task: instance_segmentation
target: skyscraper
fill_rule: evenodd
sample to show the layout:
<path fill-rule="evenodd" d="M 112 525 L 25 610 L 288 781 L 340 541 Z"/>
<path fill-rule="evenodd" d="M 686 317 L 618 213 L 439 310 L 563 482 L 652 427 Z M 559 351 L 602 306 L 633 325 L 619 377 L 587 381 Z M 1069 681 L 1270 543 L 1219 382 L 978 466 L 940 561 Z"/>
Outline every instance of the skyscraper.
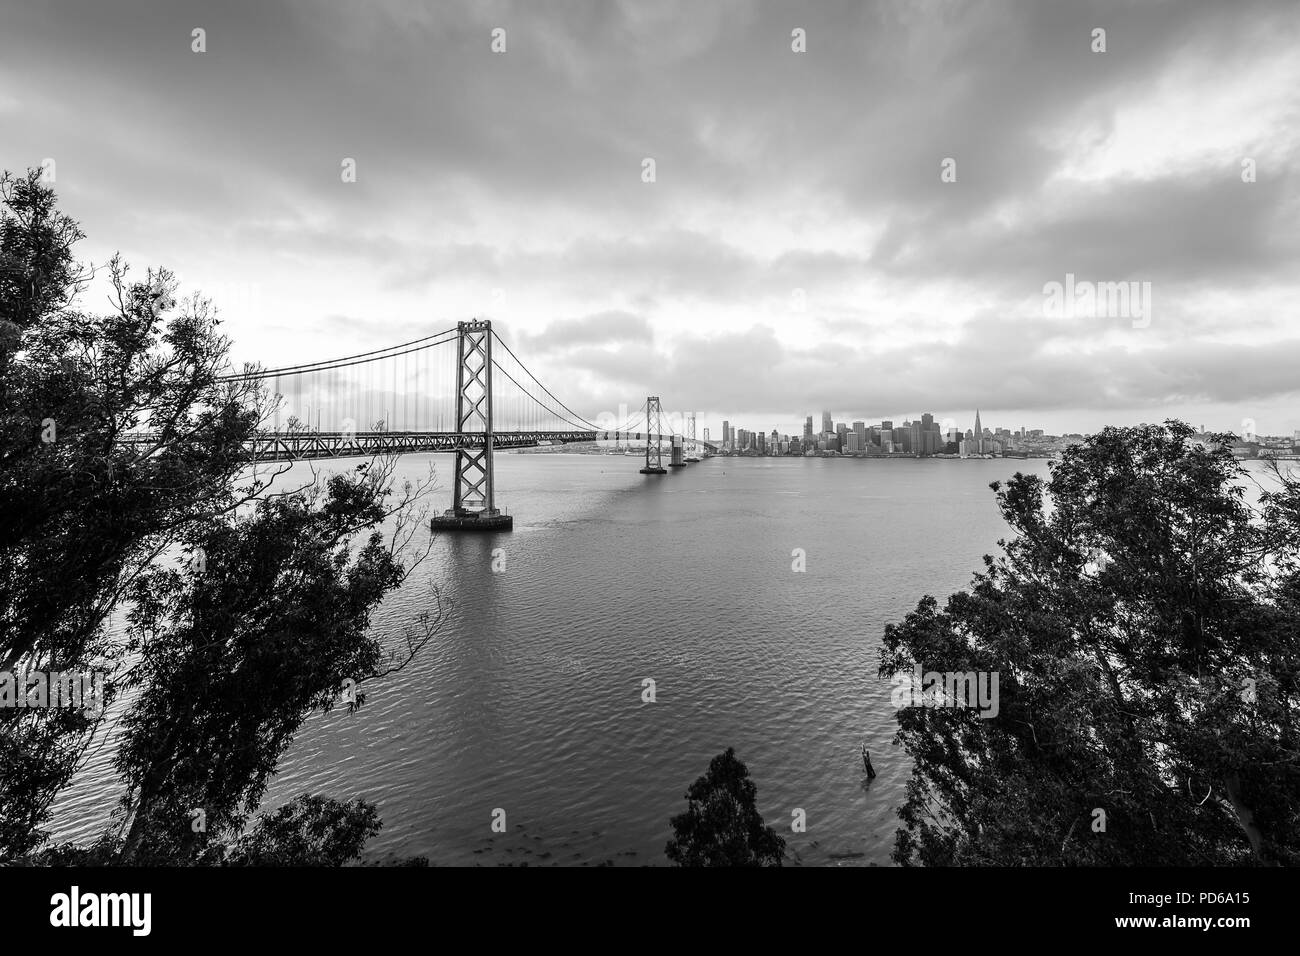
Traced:
<path fill-rule="evenodd" d="M 813 416 L 810 415 L 806 417 L 804 431 L 804 439 L 811 439 L 813 432 Z"/>
<path fill-rule="evenodd" d="M 940 451 L 942 443 L 941 433 L 941 426 L 935 422 L 932 413 L 924 413 L 921 417 L 919 438 L 917 451 L 924 455 L 931 455 Z"/>
<path fill-rule="evenodd" d="M 724 446 L 733 439 L 731 435 L 729 421 L 724 420 L 722 424 L 722 439 Z"/>
<path fill-rule="evenodd" d="M 974 433 L 975 451 L 976 454 L 984 454 L 984 447 L 983 434 L 979 410 L 977 408 L 975 419 Z"/>
<path fill-rule="evenodd" d="M 833 431 L 833 427 L 831 413 L 828 411 L 823 411 L 822 416 L 822 433 L 829 433 Z"/>

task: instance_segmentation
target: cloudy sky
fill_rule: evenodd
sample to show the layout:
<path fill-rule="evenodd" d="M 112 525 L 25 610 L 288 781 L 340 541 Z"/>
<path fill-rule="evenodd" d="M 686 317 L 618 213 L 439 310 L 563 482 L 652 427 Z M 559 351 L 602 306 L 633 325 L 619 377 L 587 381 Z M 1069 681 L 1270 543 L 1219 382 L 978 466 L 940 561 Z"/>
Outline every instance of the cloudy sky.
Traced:
<path fill-rule="evenodd" d="M 1264 434 L 1300 430 L 1300 5 L 1256 2 L 583 2 L 133 2 L 0 0 L 0 167 L 18 170 L 52 158 L 61 202 L 89 234 L 80 255 L 99 264 L 117 249 L 138 266 L 165 265 L 218 300 L 238 358 L 277 364 L 365 351 L 485 315 L 560 398 L 589 417 L 658 392 L 668 409 L 698 409 L 716 437 L 721 418 L 756 429 L 798 430 L 804 415 L 829 408 L 838 419 L 898 419 L 928 411 L 968 427 L 978 405 L 985 423 L 1069 431 L 1176 416 L 1226 430 L 1251 417 Z M 1134 282 L 1151 293 L 1140 314 L 1077 304 L 1053 312 L 1044 286 L 1076 282 Z M 192 51 L 194 28 L 206 30 L 206 52 Z M 355 160 L 356 182 L 343 182 L 344 160 Z M 491 50 L 496 28 L 504 30 L 505 52 Z"/>

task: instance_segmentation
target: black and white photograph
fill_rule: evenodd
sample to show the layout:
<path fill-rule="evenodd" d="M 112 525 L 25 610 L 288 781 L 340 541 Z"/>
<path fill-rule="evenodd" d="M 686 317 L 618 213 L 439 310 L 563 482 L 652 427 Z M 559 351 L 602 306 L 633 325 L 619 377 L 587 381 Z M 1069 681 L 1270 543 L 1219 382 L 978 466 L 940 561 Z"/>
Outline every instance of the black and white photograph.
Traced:
<path fill-rule="evenodd" d="M 477 895 L 476 933 L 568 919 L 598 940 L 598 918 L 654 927 L 684 900 L 722 919 L 750 891 L 810 902 L 789 949 L 841 934 L 854 945 L 903 945 L 904 930 L 1011 906 L 1003 933 L 1248 945 L 1252 932 L 1285 929 L 1284 878 L 1300 864 L 1300 4 L 1281 0 L 0 0 L 0 888 L 19 939 L 275 943 L 353 912 L 369 926 Z M 689 887 L 665 872 L 566 883 L 513 869 L 843 869 L 814 888 L 793 874 Z"/>

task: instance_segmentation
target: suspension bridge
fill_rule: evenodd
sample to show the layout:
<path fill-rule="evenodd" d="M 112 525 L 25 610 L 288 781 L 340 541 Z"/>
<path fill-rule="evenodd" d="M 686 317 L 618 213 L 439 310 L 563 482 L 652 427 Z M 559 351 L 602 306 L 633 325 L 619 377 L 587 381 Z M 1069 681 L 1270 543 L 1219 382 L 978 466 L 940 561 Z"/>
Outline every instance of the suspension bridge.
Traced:
<path fill-rule="evenodd" d="M 685 415 L 685 435 L 666 432 L 660 397 L 648 396 L 644 405 L 615 429 L 602 428 L 571 409 L 540 382 L 504 341 L 495 336 L 489 320 L 475 320 L 410 342 L 338 359 L 267 369 L 248 365 L 244 371 L 221 377 L 224 382 L 254 384 L 268 391 L 272 404 L 264 427 L 248 442 L 247 453 L 254 463 L 420 453 L 455 453 L 452 508 L 432 520 L 435 528 L 470 531 L 511 529 L 513 518 L 496 505 L 493 451 L 537 446 L 603 442 L 646 445 L 642 474 L 663 475 L 671 468 L 679 468 L 708 455 L 717 445 L 695 435 L 695 413 Z"/>

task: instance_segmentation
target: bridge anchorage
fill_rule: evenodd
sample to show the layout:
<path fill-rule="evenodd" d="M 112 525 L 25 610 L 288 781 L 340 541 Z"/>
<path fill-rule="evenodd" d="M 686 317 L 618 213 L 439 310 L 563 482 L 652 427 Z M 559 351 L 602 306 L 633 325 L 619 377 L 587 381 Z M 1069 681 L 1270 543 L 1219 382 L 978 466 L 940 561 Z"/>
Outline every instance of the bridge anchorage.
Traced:
<path fill-rule="evenodd" d="M 668 472 L 662 465 L 662 409 L 659 396 L 648 396 L 646 403 L 646 463 L 639 473 L 650 475 L 662 475 Z"/>
<path fill-rule="evenodd" d="M 492 410 L 492 332 L 490 319 L 458 322 L 456 419 L 458 432 L 472 437 L 466 445 L 457 449 L 456 458 L 453 507 L 430 521 L 434 530 L 480 531 L 512 531 L 513 518 L 495 508 L 493 454 L 494 442 Z"/>

